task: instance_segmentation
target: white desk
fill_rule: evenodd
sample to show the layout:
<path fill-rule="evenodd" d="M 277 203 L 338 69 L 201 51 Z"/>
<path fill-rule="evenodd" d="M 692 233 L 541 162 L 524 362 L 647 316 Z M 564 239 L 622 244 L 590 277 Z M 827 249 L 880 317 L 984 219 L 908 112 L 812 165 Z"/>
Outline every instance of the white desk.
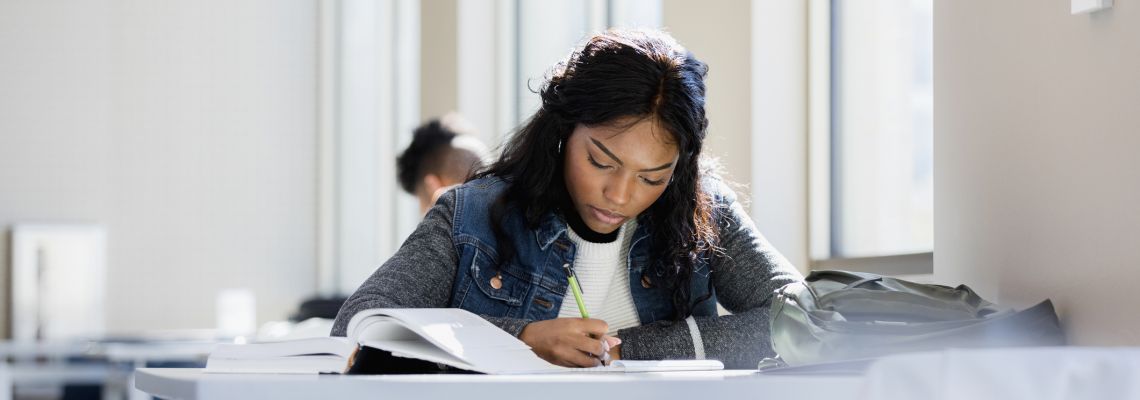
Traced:
<path fill-rule="evenodd" d="M 134 379 L 138 389 L 160 397 L 175 399 L 355 399 L 378 398 L 453 399 L 503 399 L 578 400 L 589 397 L 706 400 L 749 398 L 757 399 L 832 400 L 855 399 L 880 400 L 951 399 L 990 400 L 1071 400 L 1140 399 L 1140 347 L 1097 348 L 1093 347 L 1049 347 L 1045 348 L 981 349 L 953 349 L 937 352 L 903 354 L 885 357 L 872 364 L 862 376 L 761 375 L 747 371 L 684 372 L 641 374 L 604 374 L 503 376 L 477 375 L 390 375 L 386 376 L 294 375 L 239 375 L 203 374 L 200 369 L 138 369 Z"/>
<path fill-rule="evenodd" d="M 264 398 L 281 399 L 363 399 L 381 397 L 399 399 L 476 399 L 579 400 L 593 397 L 704 400 L 738 398 L 742 397 L 807 400 L 815 399 L 838 400 L 857 398 L 863 378 L 848 376 L 797 376 L 759 375 L 752 371 L 725 371 L 607 374 L 530 375 L 520 376 L 492 375 L 294 375 L 252 374 L 204 374 L 201 369 L 142 368 L 135 371 L 135 387 L 154 396 L 169 399 L 207 399 L 214 400 Z"/>

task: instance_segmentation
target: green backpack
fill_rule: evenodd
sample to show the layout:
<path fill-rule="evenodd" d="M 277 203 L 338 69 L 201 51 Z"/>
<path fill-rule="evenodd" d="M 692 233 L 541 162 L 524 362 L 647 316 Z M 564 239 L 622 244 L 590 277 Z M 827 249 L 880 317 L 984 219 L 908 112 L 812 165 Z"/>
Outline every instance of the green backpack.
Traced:
<path fill-rule="evenodd" d="M 778 366 L 794 366 L 850 360 L 861 360 L 890 354 L 960 347 L 1043 346 L 1065 345 L 1065 337 L 1051 302 L 1047 300 L 1019 312 L 1000 308 L 980 297 L 966 285 L 953 287 L 918 283 L 866 273 L 831 270 L 813 271 L 803 282 L 789 284 L 777 290 L 770 314 L 770 330 L 773 349 L 782 361 Z M 765 360 L 760 367 L 772 366 L 771 360 Z"/>

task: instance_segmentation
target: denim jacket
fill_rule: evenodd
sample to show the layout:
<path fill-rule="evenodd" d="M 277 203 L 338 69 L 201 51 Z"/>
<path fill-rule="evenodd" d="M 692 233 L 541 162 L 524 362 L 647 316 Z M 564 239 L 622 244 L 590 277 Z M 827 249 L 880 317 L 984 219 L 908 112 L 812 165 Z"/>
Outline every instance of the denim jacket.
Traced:
<path fill-rule="evenodd" d="M 459 267 L 453 286 L 449 307 L 462 308 L 477 314 L 488 316 L 541 320 L 556 318 L 567 293 L 568 283 L 565 265 L 573 265 L 576 250 L 567 233 L 567 224 L 552 212 L 548 212 L 535 230 L 527 227 L 521 211 L 517 208 L 509 209 L 503 225 L 506 240 L 511 240 L 515 254 L 505 266 L 500 267 L 497 241 L 491 229 L 490 207 L 508 186 L 502 179 L 491 177 L 473 181 L 455 190 L 455 216 L 452 222 L 455 248 L 459 256 Z M 647 324 L 673 316 L 672 293 L 666 285 L 656 283 L 660 277 L 650 265 L 649 253 L 652 222 L 642 214 L 639 218 L 627 260 L 630 290 L 641 324 Z M 692 299 L 699 299 L 709 292 L 709 264 L 701 260 L 695 267 L 691 279 Z M 696 316 L 713 316 L 717 314 L 715 294 L 695 306 L 691 313 Z"/>

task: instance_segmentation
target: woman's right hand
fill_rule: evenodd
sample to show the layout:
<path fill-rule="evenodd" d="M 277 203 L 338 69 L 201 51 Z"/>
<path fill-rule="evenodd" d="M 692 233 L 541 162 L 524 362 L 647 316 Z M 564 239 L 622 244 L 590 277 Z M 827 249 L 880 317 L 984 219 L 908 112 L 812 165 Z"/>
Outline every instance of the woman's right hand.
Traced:
<path fill-rule="evenodd" d="M 604 321 L 597 319 L 573 318 L 557 318 L 555 319 L 531 322 L 522 331 L 519 336 L 538 356 L 553 364 L 569 367 L 593 367 L 601 364 L 601 358 L 610 351 L 610 347 L 617 339 L 604 336 L 608 329 L 608 324 Z"/>

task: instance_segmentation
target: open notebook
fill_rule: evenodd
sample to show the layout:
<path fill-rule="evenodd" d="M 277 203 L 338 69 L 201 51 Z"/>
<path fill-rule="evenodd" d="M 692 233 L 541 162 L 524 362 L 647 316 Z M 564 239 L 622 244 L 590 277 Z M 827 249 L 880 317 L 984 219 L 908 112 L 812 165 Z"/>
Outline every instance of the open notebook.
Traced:
<path fill-rule="evenodd" d="M 206 373 L 427 373 L 451 370 L 491 374 L 508 374 L 682 371 L 723 369 L 723 363 L 713 360 L 616 361 L 609 366 L 589 368 L 570 368 L 553 365 L 540 358 L 524 343 L 479 316 L 461 309 L 444 308 L 440 309 L 371 309 L 358 313 L 348 322 L 348 338 L 331 337 L 242 345 L 219 345 L 208 359 Z"/>

